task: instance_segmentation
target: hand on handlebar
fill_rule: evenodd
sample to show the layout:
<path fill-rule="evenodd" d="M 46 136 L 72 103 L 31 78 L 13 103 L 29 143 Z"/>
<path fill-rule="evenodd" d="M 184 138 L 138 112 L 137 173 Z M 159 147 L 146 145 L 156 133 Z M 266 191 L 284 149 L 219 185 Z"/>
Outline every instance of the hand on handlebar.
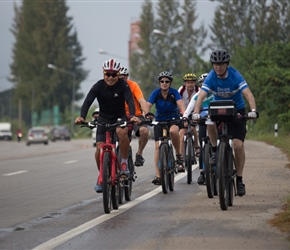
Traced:
<path fill-rule="evenodd" d="M 86 121 L 82 118 L 84 117 L 77 117 L 75 120 L 75 124 L 81 124 L 85 122 Z"/>
<path fill-rule="evenodd" d="M 186 128 L 188 125 L 188 119 L 189 118 L 185 117 L 180 118 L 182 119 L 182 123 L 184 128 Z"/>
<path fill-rule="evenodd" d="M 248 113 L 248 117 L 251 118 L 258 118 L 259 116 L 258 112 L 254 111 L 252 111 Z"/>
<path fill-rule="evenodd" d="M 134 124 L 140 124 L 141 122 L 141 121 L 138 117 L 134 116 L 131 118 L 130 117 L 130 122 L 134 122 Z"/>
<path fill-rule="evenodd" d="M 155 117 L 153 113 L 149 112 L 145 115 L 146 120 L 147 119 L 153 120 L 154 118 Z"/>
<path fill-rule="evenodd" d="M 199 121 L 200 119 L 200 114 L 194 113 L 192 115 L 192 120 L 195 121 Z"/>

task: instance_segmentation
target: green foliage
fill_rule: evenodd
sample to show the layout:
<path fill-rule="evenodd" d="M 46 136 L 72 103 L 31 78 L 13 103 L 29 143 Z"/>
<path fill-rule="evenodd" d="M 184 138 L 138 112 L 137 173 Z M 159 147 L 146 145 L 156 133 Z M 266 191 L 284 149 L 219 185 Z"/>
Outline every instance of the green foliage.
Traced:
<path fill-rule="evenodd" d="M 12 30 L 16 40 L 13 51 L 13 61 L 11 65 L 11 73 L 15 76 L 16 90 L 16 97 L 23 99 L 23 105 L 29 110 L 33 110 L 39 112 L 44 109 L 50 109 L 55 105 L 59 105 L 61 114 L 64 114 L 67 107 L 70 107 L 72 100 L 73 80 L 76 92 L 80 87 L 80 82 L 86 78 L 88 72 L 81 68 L 85 58 L 82 57 L 82 48 L 78 41 L 76 32 L 73 32 L 73 28 L 71 22 L 71 18 L 67 16 L 68 8 L 64 0 L 54 1 L 35 1 L 23 0 L 20 8 L 15 7 L 15 19 Z M 50 63 L 56 65 L 59 69 L 63 69 L 63 72 L 50 69 L 46 66 Z M 77 93 L 74 100 L 78 100 L 82 95 Z"/>
<path fill-rule="evenodd" d="M 220 0 L 215 0 L 221 3 L 220 4 L 215 12 L 214 21 L 210 28 L 213 33 L 211 40 L 210 48 L 225 48 L 230 51 L 232 55 L 235 53 L 235 47 L 240 46 L 244 47 L 247 41 L 255 45 L 262 45 L 267 42 L 270 44 L 277 42 L 290 42 L 290 5 L 289 1 L 279 0 L 273 0 L 269 1 L 265 0 L 230 0 L 226 1 Z"/>
<path fill-rule="evenodd" d="M 195 1 L 186 0 L 184 1 L 160 0 L 156 5 L 156 10 L 154 13 L 153 5 L 150 0 L 145 0 L 140 19 L 140 34 L 141 40 L 139 44 L 140 50 L 134 52 L 130 59 L 131 77 L 140 84 L 145 97 L 148 98 L 150 93 L 158 86 L 157 76 L 162 71 L 167 70 L 173 72 L 174 80 L 173 86 L 176 88 L 183 84 L 182 77 L 185 73 L 194 72 L 204 73 L 204 63 L 198 55 L 203 53 L 205 48 L 203 43 L 207 33 L 203 25 L 196 29 L 194 26 L 197 18 L 196 11 L 196 5 Z M 157 29 L 162 32 L 153 32 Z"/>

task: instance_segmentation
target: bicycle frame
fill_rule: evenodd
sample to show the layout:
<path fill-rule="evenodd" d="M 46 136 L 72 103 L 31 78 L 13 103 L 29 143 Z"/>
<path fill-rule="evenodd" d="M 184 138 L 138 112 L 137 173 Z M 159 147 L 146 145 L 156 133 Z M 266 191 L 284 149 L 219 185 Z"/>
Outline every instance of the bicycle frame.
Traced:
<path fill-rule="evenodd" d="M 109 151 L 110 157 L 112 159 L 111 166 L 111 181 L 112 186 L 115 186 L 116 182 L 116 166 L 119 170 L 120 168 L 120 167 L 116 153 L 116 145 L 112 143 L 113 137 L 115 132 L 111 131 L 106 131 L 106 142 L 99 147 L 101 148 L 100 155 L 100 173 L 98 179 L 98 184 L 101 185 L 103 181 L 102 179 L 103 173 L 103 165 L 104 153 Z"/>

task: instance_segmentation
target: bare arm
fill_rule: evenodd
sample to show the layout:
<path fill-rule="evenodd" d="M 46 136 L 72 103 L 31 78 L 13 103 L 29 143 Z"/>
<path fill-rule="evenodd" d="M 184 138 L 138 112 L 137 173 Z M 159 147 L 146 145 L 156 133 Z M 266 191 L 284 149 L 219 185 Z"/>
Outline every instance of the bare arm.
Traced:
<path fill-rule="evenodd" d="M 145 114 L 147 114 L 149 112 L 149 108 L 145 99 L 143 98 L 139 98 L 141 99 L 138 99 L 139 104 L 140 103 L 142 110 L 144 113 Z"/>
<path fill-rule="evenodd" d="M 245 97 L 247 100 L 249 104 L 250 108 L 250 110 L 251 110 L 255 109 L 256 111 L 256 106 L 255 99 L 250 89 L 248 88 L 247 88 L 242 91 L 242 92 Z"/>
<path fill-rule="evenodd" d="M 185 111 L 185 106 L 181 98 L 180 100 L 179 100 L 176 102 L 178 107 L 180 110 L 183 115 Z"/>

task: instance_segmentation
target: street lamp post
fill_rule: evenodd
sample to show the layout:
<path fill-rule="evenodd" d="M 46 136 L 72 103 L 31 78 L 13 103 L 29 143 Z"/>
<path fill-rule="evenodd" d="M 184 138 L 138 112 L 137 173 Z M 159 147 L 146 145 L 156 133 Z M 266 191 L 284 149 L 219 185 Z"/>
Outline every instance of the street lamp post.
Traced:
<path fill-rule="evenodd" d="M 122 59 L 123 60 L 127 60 L 127 58 L 117 55 L 110 53 L 102 49 L 100 49 L 99 48 L 98 53 L 101 54 L 112 56 L 116 58 Z"/>
<path fill-rule="evenodd" d="M 73 79 L 72 85 L 72 89 L 71 106 L 71 119 L 70 126 L 72 135 L 74 135 L 74 109 L 75 91 L 75 80 L 76 76 L 74 72 L 71 72 L 58 67 L 52 64 L 48 64 L 47 67 L 54 70 L 67 74 L 71 75 Z"/>

